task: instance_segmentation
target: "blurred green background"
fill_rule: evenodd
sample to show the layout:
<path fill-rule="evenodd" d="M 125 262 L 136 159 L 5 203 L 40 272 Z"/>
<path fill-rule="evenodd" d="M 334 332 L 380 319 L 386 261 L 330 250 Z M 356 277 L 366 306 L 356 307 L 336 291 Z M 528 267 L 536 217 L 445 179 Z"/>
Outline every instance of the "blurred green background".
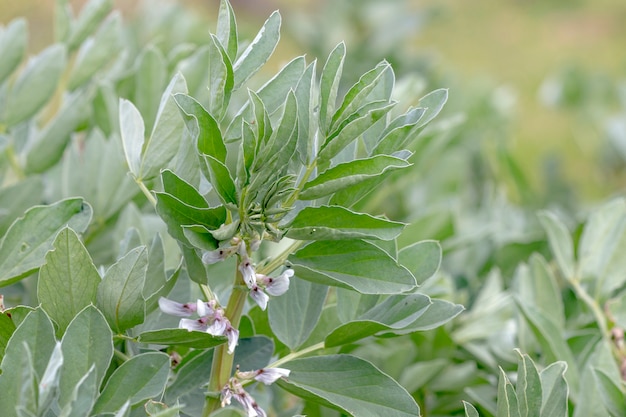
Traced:
<path fill-rule="evenodd" d="M 621 0 L 477 0 L 469 2 L 446 0 L 327 1 L 321 0 L 232 0 L 241 27 L 251 38 L 271 10 L 280 9 L 283 16 L 282 42 L 267 71 L 273 71 L 292 56 L 306 53 L 309 59 L 324 60 L 328 52 L 341 40 L 347 41 L 350 74 L 361 74 L 382 59 L 388 59 L 396 70 L 399 82 L 409 80 L 423 86 L 422 91 L 440 87 L 450 87 L 450 102 L 446 111 L 463 117 L 465 145 L 479 150 L 487 171 L 505 189 L 510 200 L 542 206 L 562 197 L 565 205 L 572 199 L 594 202 L 621 190 L 626 182 L 619 146 L 622 141 L 621 122 L 626 107 L 623 80 L 626 67 L 626 56 L 622 53 L 626 38 L 626 3 Z M 0 20 L 3 24 L 20 15 L 29 19 L 31 51 L 36 51 L 52 41 L 54 0 L 1 0 Z M 202 32 L 207 21 L 213 22 L 219 1 L 215 0 L 181 0 L 177 2 L 147 2 L 154 8 L 156 3 L 175 4 L 189 10 L 197 23 L 195 30 Z M 141 19 L 146 10 L 133 0 L 115 0 L 128 19 Z M 70 2 L 77 11 L 85 1 L 77 0 Z M 502 164 L 502 154 L 513 164 Z"/>

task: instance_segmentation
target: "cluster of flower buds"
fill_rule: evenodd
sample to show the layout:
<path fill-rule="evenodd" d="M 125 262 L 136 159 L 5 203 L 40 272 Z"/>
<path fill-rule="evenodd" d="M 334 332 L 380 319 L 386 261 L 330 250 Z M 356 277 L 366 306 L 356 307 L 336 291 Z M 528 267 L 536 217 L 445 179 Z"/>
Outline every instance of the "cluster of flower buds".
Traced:
<path fill-rule="evenodd" d="M 237 344 L 239 336 L 239 331 L 231 326 L 230 321 L 225 317 L 223 309 L 217 305 L 215 299 L 207 302 L 198 299 L 196 303 L 180 303 L 161 297 L 159 300 L 159 308 L 165 313 L 179 317 L 183 317 L 179 323 L 179 328 L 183 328 L 191 331 L 200 331 L 208 333 L 214 336 L 226 336 L 228 340 L 228 352 L 232 354 Z M 197 319 L 188 319 L 193 315 L 198 315 Z"/>
<path fill-rule="evenodd" d="M 263 383 L 269 385 L 282 377 L 289 377 L 290 370 L 279 368 L 263 368 L 255 371 L 241 372 L 237 370 L 234 376 L 230 378 L 229 382 L 221 389 L 221 403 L 222 407 L 230 404 L 233 398 L 241 404 L 248 414 L 248 417 L 267 417 L 266 412 L 257 404 L 252 396 L 243 389 L 243 382 L 251 380 L 255 380 Z"/>
<path fill-rule="evenodd" d="M 279 296 L 283 294 L 288 290 L 290 279 L 294 274 L 293 269 L 287 269 L 277 277 L 271 277 L 261 274 L 256 273 L 252 260 L 248 255 L 244 241 L 239 241 L 234 245 L 211 251 L 204 252 L 202 259 L 205 264 L 212 264 L 221 261 L 236 253 L 239 257 L 239 270 L 242 275 L 243 279 L 250 291 L 250 295 L 263 311 L 266 309 L 269 298 L 268 294 L 274 296 Z M 256 250 L 258 246 L 257 241 L 251 245 L 251 250 Z"/>

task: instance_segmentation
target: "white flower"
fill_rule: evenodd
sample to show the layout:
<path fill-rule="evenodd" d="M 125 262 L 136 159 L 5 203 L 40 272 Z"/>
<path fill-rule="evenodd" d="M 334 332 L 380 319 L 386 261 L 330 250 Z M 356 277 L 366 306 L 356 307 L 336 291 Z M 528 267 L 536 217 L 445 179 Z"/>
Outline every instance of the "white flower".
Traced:
<path fill-rule="evenodd" d="M 267 385 L 269 385 L 273 383 L 280 378 L 284 377 L 288 377 L 290 374 L 290 370 L 282 368 L 263 368 L 256 371 L 256 375 L 254 379 Z"/>
<path fill-rule="evenodd" d="M 252 289 L 256 282 L 256 274 L 251 260 L 247 255 L 243 256 L 239 265 L 239 269 L 248 288 Z"/>
<path fill-rule="evenodd" d="M 228 320 L 224 315 L 223 309 L 219 309 L 214 312 L 212 319 L 212 324 L 208 327 L 206 331 L 210 334 L 214 336 L 221 336 L 225 334 L 227 327 L 231 324 Z"/>
<path fill-rule="evenodd" d="M 242 390 L 239 392 L 235 393 L 233 397 L 242 405 L 247 412 L 249 417 L 258 417 L 259 415 L 255 408 L 258 408 L 258 406 L 252 397 L 246 391 Z"/>
<path fill-rule="evenodd" d="M 212 316 L 215 314 L 216 308 L 216 301 L 214 300 L 208 301 L 210 302 L 205 302 L 201 300 L 197 300 L 196 305 L 196 309 L 198 316 Z"/>
<path fill-rule="evenodd" d="M 179 323 L 179 328 L 187 329 L 189 331 L 199 331 L 206 332 L 208 327 L 207 324 L 207 319 L 204 317 L 197 319 L 181 319 Z"/>
<path fill-rule="evenodd" d="M 290 279 L 294 274 L 294 270 L 289 268 L 277 277 L 273 278 L 271 277 L 267 277 L 267 282 L 265 285 L 265 289 L 267 293 L 273 296 L 279 296 L 285 293 L 289 289 Z"/>
<path fill-rule="evenodd" d="M 181 317 L 188 317 L 195 313 L 197 309 L 197 303 L 186 303 L 184 304 L 173 301 L 163 297 L 160 297 L 158 301 L 159 306 L 161 311 L 167 314 L 176 316 Z"/>
<path fill-rule="evenodd" d="M 206 264 L 213 264 L 221 261 L 225 259 L 237 251 L 238 247 L 229 246 L 231 247 L 219 248 L 215 250 L 211 251 L 205 251 L 202 256 L 202 262 Z"/>
<path fill-rule="evenodd" d="M 228 323 L 224 334 L 227 336 L 228 340 L 228 353 L 231 354 L 233 353 L 238 342 L 239 335 L 239 331 L 231 326 L 230 323 Z"/>
<path fill-rule="evenodd" d="M 253 408 L 256 413 L 257 413 L 257 417 L 267 417 L 267 415 L 264 410 L 260 407 L 259 407 L 257 403 L 253 403 Z"/>
<path fill-rule="evenodd" d="M 250 295 L 263 311 L 264 310 L 266 309 L 269 298 L 267 294 L 264 293 L 262 289 L 255 285 L 254 285 L 250 291 Z"/>
<path fill-rule="evenodd" d="M 221 395 L 221 406 L 224 407 L 231 404 L 231 399 L 233 395 L 233 392 L 228 384 L 224 386 L 220 393 Z"/>

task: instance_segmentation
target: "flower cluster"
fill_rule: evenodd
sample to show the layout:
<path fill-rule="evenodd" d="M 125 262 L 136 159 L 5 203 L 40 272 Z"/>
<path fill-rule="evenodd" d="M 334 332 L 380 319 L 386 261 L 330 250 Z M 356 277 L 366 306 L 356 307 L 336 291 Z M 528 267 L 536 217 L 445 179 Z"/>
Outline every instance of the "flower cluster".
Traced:
<path fill-rule="evenodd" d="M 293 269 L 286 269 L 283 273 L 276 277 L 271 277 L 261 274 L 257 274 L 252 261 L 247 252 L 245 243 L 242 240 L 235 245 L 218 249 L 213 251 L 208 251 L 204 253 L 202 259 L 205 264 L 212 264 L 221 261 L 234 254 L 237 253 L 240 259 L 239 266 L 239 270 L 247 287 L 249 288 L 252 299 L 259 305 L 262 310 L 266 309 L 269 298 L 268 294 L 274 296 L 279 296 L 283 294 L 288 290 L 290 279 L 294 274 Z M 255 251 L 257 244 L 251 244 L 251 249 Z"/>
<path fill-rule="evenodd" d="M 230 404 L 233 398 L 241 404 L 248 414 L 248 417 L 266 417 L 267 415 L 263 409 L 259 407 L 252 396 L 244 390 L 242 382 L 253 379 L 267 385 L 271 384 L 280 378 L 289 376 L 290 370 L 279 368 L 263 368 L 255 371 L 241 372 L 238 370 L 225 386 L 221 389 L 221 403 L 222 407 Z"/>
<path fill-rule="evenodd" d="M 180 303 L 161 297 L 159 300 L 159 308 L 165 313 L 179 317 L 183 317 L 179 323 L 179 328 L 183 328 L 191 331 L 200 331 L 208 333 L 214 336 L 226 336 L 228 340 L 228 352 L 232 354 L 238 341 L 239 335 L 239 331 L 233 327 L 228 319 L 224 314 L 224 310 L 218 306 L 215 300 L 207 302 L 198 299 L 196 303 Z M 195 314 L 199 317 L 195 319 L 186 318 Z"/>

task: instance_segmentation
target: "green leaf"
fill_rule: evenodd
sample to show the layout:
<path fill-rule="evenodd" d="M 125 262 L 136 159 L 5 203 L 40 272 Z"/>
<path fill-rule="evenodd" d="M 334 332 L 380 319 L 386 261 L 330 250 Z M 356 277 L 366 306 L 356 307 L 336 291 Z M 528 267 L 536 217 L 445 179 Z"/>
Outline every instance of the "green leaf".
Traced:
<path fill-rule="evenodd" d="M 233 89 L 234 77 L 232 65 L 227 53 L 224 49 L 215 35 L 211 35 L 212 42 L 209 45 L 209 111 L 220 118 L 224 113 L 230 100 L 231 93 Z"/>
<path fill-rule="evenodd" d="M 62 352 L 60 342 L 56 342 L 55 346 L 50 356 L 49 361 L 45 370 L 39 381 L 38 404 L 38 410 L 40 415 L 45 411 L 49 409 L 59 387 L 59 380 L 61 365 L 70 358 L 65 358 Z"/>
<path fill-rule="evenodd" d="M 2 56 L 0 63 L 0 84 L 2 84 L 5 80 L 18 66 L 26 53 L 28 32 L 26 19 L 22 18 L 12 20 L 6 27 L 0 27 L 0 52 Z"/>
<path fill-rule="evenodd" d="M 234 78 L 234 89 L 238 89 L 267 62 L 275 49 L 280 37 L 280 32 L 281 18 L 279 13 L 275 10 L 266 21 L 254 39 L 248 46 L 239 56 L 233 64 Z"/>
<path fill-rule="evenodd" d="M 248 90 L 250 100 L 245 103 L 230 123 L 224 136 L 226 141 L 233 141 L 238 140 L 241 136 L 241 127 L 243 121 L 253 121 L 259 132 L 258 137 L 270 138 L 271 133 L 270 120 L 267 114 L 275 112 L 285 102 L 288 92 L 295 89 L 304 72 L 306 63 L 303 56 L 299 56 L 287 63 L 278 73 L 255 92 Z M 265 134 L 259 133 L 265 129 Z M 265 110 L 267 112 L 263 118 Z"/>
<path fill-rule="evenodd" d="M 408 111 L 395 119 L 386 127 L 377 143 L 371 151 L 371 154 L 390 154 L 406 148 L 411 139 L 417 136 L 419 127 L 415 127 L 427 111 L 423 108 L 416 108 Z"/>
<path fill-rule="evenodd" d="M 420 361 L 409 365 L 403 370 L 398 382 L 411 393 L 413 393 L 424 387 L 441 373 L 450 365 L 449 359 L 439 358 L 431 360 L 425 361 Z"/>
<path fill-rule="evenodd" d="M 289 229 L 286 236 L 292 239 L 301 240 L 337 240 L 357 238 L 391 240 L 396 238 L 404 227 L 403 223 L 396 222 L 362 213 L 358 213 L 338 206 L 323 206 L 319 207 L 307 207 L 300 211 L 289 225 Z"/>
<path fill-rule="evenodd" d="M 63 45 L 55 44 L 47 48 L 34 58 L 30 58 L 25 68 L 20 74 L 13 85 L 8 95 L 8 99 L 11 104 L 5 108 L 5 113 L 2 119 L 6 125 L 12 126 L 27 119 L 35 114 L 45 105 L 55 92 L 58 82 L 66 64 L 66 50 Z"/>
<path fill-rule="evenodd" d="M 86 112 L 93 97 L 92 91 L 87 89 L 83 89 L 70 94 L 66 98 L 61 108 L 54 117 L 36 137 L 35 141 L 27 150 L 25 171 L 29 173 L 42 173 L 58 162 L 62 157 L 72 134 L 85 119 L 89 114 Z"/>
<path fill-rule="evenodd" d="M 61 177 L 58 181 L 67 187 L 67 193 L 71 195 L 81 195 L 87 201 L 93 204 L 94 216 L 97 222 L 104 222 L 117 214 L 129 204 L 130 200 L 141 191 L 128 173 L 128 168 L 125 162 L 121 141 L 116 136 L 108 140 L 96 129 L 83 141 L 72 141 L 61 165 Z M 80 172 L 80 177 L 75 173 Z M 84 180 L 89 177 L 89 181 Z"/>
<path fill-rule="evenodd" d="M 566 361 L 568 365 L 567 373 L 569 382 L 576 393 L 578 390 L 580 379 L 579 372 L 572 352 L 567 344 L 562 332 L 551 319 L 547 317 L 541 312 L 530 308 L 516 298 L 516 303 L 526 322 L 530 327 L 535 337 L 541 346 L 548 362 L 552 362 L 560 359 Z"/>
<path fill-rule="evenodd" d="M 562 272 L 566 279 L 574 279 L 574 252 L 572 239 L 570 233 L 567 228 L 559 219 L 555 214 L 547 211 L 541 211 L 538 215 L 540 221 L 548 236 L 548 241 L 551 249 Z"/>
<path fill-rule="evenodd" d="M 95 403 L 98 392 L 98 386 L 96 376 L 95 366 L 92 366 L 87 374 L 82 377 L 76 384 L 67 403 L 63 408 L 59 417 L 83 417 L 89 414 Z"/>
<path fill-rule="evenodd" d="M 77 54 L 75 63 L 70 74 L 67 88 L 71 91 L 82 85 L 89 80 L 97 73 L 102 70 L 117 56 L 121 49 L 121 44 L 122 22 L 120 13 L 118 12 L 112 14 L 106 19 L 93 38 L 91 38 L 82 44 Z"/>
<path fill-rule="evenodd" d="M 473 405 L 467 402 L 463 401 L 464 408 L 466 417 L 480 417 L 477 411 Z"/>
<path fill-rule="evenodd" d="M 350 187 L 372 178 L 377 178 L 382 174 L 389 171 L 408 167 L 412 165 L 404 159 L 386 155 L 378 155 L 373 157 L 362 159 L 357 159 L 349 162 L 338 164 L 328 169 L 312 180 L 305 184 L 298 198 L 304 200 L 310 200 L 319 198 Z"/>
<path fill-rule="evenodd" d="M 205 163 L 209 174 L 209 180 L 223 203 L 237 205 L 237 192 L 235 183 L 229 170 L 225 164 L 211 156 L 206 155 L 201 163 Z"/>
<path fill-rule="evenodd" d="M 350 355 L 328 355 L 294 360 L 286 363 L 283 367 L 292 370 L 288 379 L 280 379 L 276 382 L 280 387 L 301 397 L 341 411 L 351 416 L 366 417 L 377 417 L 381 416 L 392 417 L 412 417 L 420 415 L 419 407 L 408 393 L 399 384 L 366 361 Z"/>
<path fill-rule="evenodd" d="M 119 106 L 120 130 L 124 152 L 130 173 L 135 177 L 139 179 L 142 149 L 145 137 L 145 127 L 143 119 L 141 115 L 133 103 L 125 99 L 120 99 Z"/>
<path fill-rule="evenodd" d="M 254 370 L 266 367 L 270 362 L 274 353 L 274 343 L 272 339 L 266 336 L 260 335 L 240 339 L 235 352 L 234 363 L 240 364 L 240 370 Z"/>
<path fill-rule="evenodd" d="M 198 101 L 188 95 L 182 94 L 175 94 L 174 99 L 179 108 L 181 113 L 185 120 L 186 127 L 197 142 L 198 151 L 204 155 L 210 156 L 224 164 L 226 160 L 227 152 L 218 123 Z"/>
<path fill-rule="evenodd" d="M 205 208 L 193 207 L 166 193 L 155 193 L 157 200 L 157 214 L 164 220 L 168 227 L 168 232 L 176 239 L 184 243 L 189 243 L 188 239 L 185 235 L 181 226 L 190 225 L 203 225 L 209 230 L 217 230 L 226 220 L 226 209 L 222 206 L 211 208 Z M 217 241 L 211 237 L 210 239 L 217 245 Z"/>
<path fill-rule="evenodd" d="M 316 83 L 315 76 L 316 60 L 307 66 L 295 90 L 295 95 L 297 100 L 298 114 L 298 138 L 296 147 L 300 161 L 304 164 L 308 163 L 309 157 L 312 153 L 315 145 L 315 135 L 317 131 L 317 125 L 315 108 L 317 104 L 315 95 L 316 91 Z"/>
<path fill-rule="evenodd" d="M 217 38 L 228 54 L 231 61 L 235 59 L 237 55 L 238 41 L 237 25 L 234 11 L 229 1 L 227 0 L 221 0 L 218 15 L 216 33 Z"/>
<path fill-rule="evenodd" d="M 418 128 L 423 127 L 436 117 L 440 112 L 447 101 L 448 97 L 448 89 L 443 88 L 432 91 L 420 99 L 419 102 L 420 107 L 425 109 L 426 111 L 423 116 L 421 116 L 416 126 Z"/>
<path fill-rule="evenodd" d="M 414 276 L 419 285 L 434 275 L 438 271 L 441 264 L 442 256 L 442 249 L 440 245 L 437 241 L 427 240 L 412 244 L 401 249 L 398 254 L 398 259 L 399 263 L 407 268 Z"/>
<path fill-rule="evenodd" d="M 328 161 L 334 157 L 347 146 L 365 132 L 390 111 L 396 104 L 384 100 L 373 102 L 368 104 L 366 109 L 359 109 L 357 114 L 349 117 L 345 126 L 342 124 L 338 129 L 329 136 L 322 146 L 319 153 L 318 158 L 323 161 Z"/>
<path fill-rule="evenodd" d="M 200 387 L 205 384 L 209 380 L 213 357 L 213 349 L 208 349 L 200 352 L 188 361 L 184 362 L 176 372 L 173 382 L 169 384 L 165 392 L 165 400 L 169 403 L 173 402 L 187 394 L 195 390 L 200 391 Z"/>
<path fill-rule="evenodd" d="M 0 407 L 3 417 L 17 417 L 15 406 L 20 404 L 23 373 L 22 359 L 26 348 L 32 355 L 32 364 L 35 376 L 38 380 L 43 375 L 47 366 L 52 352 L 56 344 L 52 323 L 43 310 L 37 309 L 29 313 L 13 334 L 7 346 L 4 357 L 0 365 L 1 372 L 0 377 Z"/>
<path fill-rule="evenodd" d="M 21 181 L 17 182 L 12 185 L 0 189 L 0 222 L 0 236 L 4 236 L 7 230 L 13 221 L 24 213 L 25 210 L 39 203 L 43 194 L 43 183 L 40 177 L 36 176 L 29 176 Z"/>
<path fill-rule="evenodd" d="M 358 240 L 348 240 L 344 241 L 319 241 L 311 243 L 290 256 L 289 260 L 294 267 L 296 277 L 323 284 L 353 289 L 359 292 L 367 294 L 390 294 L 408 291 L 416 287 L 415 279 L 410 272 L 400 265 L 384 251 L 369 242 Z"/>
<path fill-rule="evenodd" d="M 622 416 L 626 414 L 626 396 L 622 388 L 614 382 L 610 376 L 600 369 L 594 367 L 594 375 L 599 388 L 598 390 L 602 398 L 607 411 L 613 416 Z"/>
<path fill-rule="evenodd" d="M 520 417 L 517 396 L 512 384 L 509 380 L 502 368 L 500 368 L 500 372 L 498 388 L 497 405 L 497 416 L 515 417 Z"/>
<path fill-rule="evenodd" d="M 356 341 L 363 338 L 374 335 L 382 331 L 390 331 L 402 329 L 414 321 L 426 311 L 431 304 L 431 300 L 428 296 L 420 294 L 413 294 L 409 295 L 395 295 L 388 298 L 371 309 L 357 319 L 344 324 L 332 331 L 327 337 L 325 341 L 325 347 L 331 347 L 338 346 Z"/>
<path fill-rule="evenodd" d="M 145 125 L 148 131 L 153 128 L 158 109 L 160 98 L 167 81 L 167 66 L 165 58 L 160 50 L 153 45 L 148 45 L 137 58 L 137 69 L 135 77 L 135 88 L 134 101 L 144 120 Z M 162 97 L 166 100 L 169 99 L 169 95 Z M 180 79 L 180 74 L 176 76 Z"/>
<path fill-rule="evenodd" d="M 147 266 L 147 253 L 145 245 L 132 250 L 107 270 L 98 288 L 97 299 L 99 307 L 113 330 L 119 334 L 123 331 L 143 322 L 145 311 L 145 303 L 142 294 Z"/>
<path fill-rule="evenodd" d="M 252 172 L 264 172 L 271 171 L 284 172 L 286 169 L 296 149 L 297 139 L 297 128 L 298 114 L 297 101 L 294 92 L 290 91 L 287 96 L 281 118 L 278 127 L 272 134 L 268 141 L 259 151 L 255 160 L 252 165 Z"/>
<path fill-rule="evenodd" d="M 542 389 L 540 377 L 536 367 L 532 360 L 527 354 L 523 354 L 518 350 L 516 350 L 519 356 L 518 363 L 518 376 L 516 384 L 516 392 L 519 404 L 520 417 L 539 417 L 541 410 Z"/>
<path fill-rule="evenodd" d="M 4 312 L 0 312 L 0 362 L 4 356 L 5 351 L 9 340 L 16 328 L 16 326 L 11 318 L 5 310 Z"/>
<path fill-rule="evenodd" d="M 197 189 L 170 170 L 163 170 L 161 173 L 161 178 L 165 193 L 169 194 L 179 200 L 190 206 L 200 208 L 209 208 L 209 205 L 203 196 L 199 192 Z"/>
<path fill-rule="evenodd" d="M 543 393 L 542 400 L 541 417 L 568 417 L 568 384 L 565 375 L 568 365 L 564 362 L 555 362 L 550 365 L 541 371 L 540 375 Z"/>
<path fill-rule="evenodd" d="M 94 32 L 100 23 L 112 9 L 113 5 L 113 0 L 89 0 L 81 11 L 80 15 L 71 27 L 70 33 L 67 42 L 68 47 L 70 51 L 76 49 L 90 34 Z"/>
<path fill-rule="evenodd" d="M 524 304 L 541 311 L 561 328 L 563 328 L 565 324 L 564 308 L 562 298 L 557 280 L 552 270 L 544 258 L 540 255 L 536 253 L 529 258 L 528 265 L 524 264 L 520 264 L 516 272 L 516 281 L 519 287 L 519 295 Z"/>
<path fill-rule="evenodd" d="M 609 202 L 593 212 L 585 224 L 578 249 L 579 268 L 578 272 L 580 277 L 595 286 L 597 293 L 605 297 L 611 296 L 612 291 L 622 286 L 626 280 L 623 272 L 626 267 L 626 258 L 622 255 L 626 247 L 626 200 L 620 198 Z"/>
<path fill-rule="evenodd" d="M 61 343 L 63 355 L 66 359 L 61 369 L 59 389 L 59 404 L 61 408 L 79 399 L 73 399 L 77 389 L 83 379 L 87 377 L 95 387 L 100 386 L 106 374 L 113 352 L 112 333 L 102 313 L 95 306 L 91 305 L 82 310 L 69 325 Z"/>
<path fill-rule="evenodd" d="M 320 84 L 320 101 L 319 120 L 320 130 L 324 133 L 328 133 L 331 123 L 332 116 L 335 109 L 338 90 L 346 54 L 345 42 L 340 42 L 333 50 L 330 54 L 322 70 Z"/>
<path fill-rule="evenodd" d="M 213 336 L 205 332 L 193 331 L 189 331 L 185 329 L 161 329 L 159 330 L 149 331 L 141 333 L 138 338 L 139 342 L 164 345 L 173 345 L 189 347 L 199 349 L 207 349 L 225 343 L 228 338 L 221 336 Z"/>
<path fill-rule="evenodd" d="M 48 206 L 37 206 L 30 209 L 20 218 L 13 223 L 5 235 L 0 248 L 0 287 L 10 284 L 23 278 L 36 270 L 43 264 L 45 255 L 52 247 L 53 242 L 58 232 L 64 228 L 69 227 L 80 233 L 86 230 L 92 215 L 91 207 L 79 198 L 63 200 Z"/>
<path fill-rule="evenodd" d="M 428 309 L 414 321 L 401 330 L 397 330 L 392 333 L 397 334 L 403 334 L 412 333 L 418 331 L 425 331 L 434 329 L 448 322 L 465 310 L 463 305 L 453 303 L 449 301 L 441 299 L 431 299 L 432 303 Z"/>
<path fill-rule="evenodd" d="M 380 82 L 384 80 L 384 73 L 391 70 L 390 64 L 384 60 L 374 68 L 361 76 L 358 82 L 352 86 L 346 94 L 340 107 L 333 115 L 330 131 L 336 129 L 343 121 L 347 119 L 363 106 L 367 103 L 367 99 L 369 95 L 377 86 Z"/>
<path fill-rule="evenodd" d="M 52 250 L 46 256 L 46 262 L 41 268 L 38 281 L 37 294 L 42 307 L 58 327 L 58 334 L 62 335 L 71 321 L 84 307 L 96 302 L 97 289 L 101 279 L 86 249 L 73 230 L 65 227 L 57 236 L 54 242 Z"/>
<path fill-rule="evenodd" d="M 268 303 L 268 316 L 270 325 L 276 337 L 291 349 L 296 351 L 307 340 L 319 320 L 328 290 L 328 287 L 299 279 L 295 277 L 290 280 L 289 290 L 281 296 L 273 299 Z"/>
<path fill-rule="evenodd" d="M 92 410 L 92 414 L 116 412 L 127 400 L 132 404 L 137 404 L 144 400 L 157 396 L 162 393 L 165 387 L 169 371 L 170 360 L 167 354 L 160 352 L 147 352 L 135 356 L 125 362 L 113 372 Z"/>
<path fill-rule="evenodd" d="M 149 139 L 143 144 L 143 148 L 139 178 L 144 179 L 151 179 L 158 175 L 163 168 L 168 164 L 177 153 L 182 139 L 182 132 L 184 123 L 180 116 L 178 108 L 174 96 L 178 93 L 187 93 L 187 86 L 184 77 L 178 72 L 172 79 L 161 96 L 160 104 L 157 111 L 153 129 Z"/>

